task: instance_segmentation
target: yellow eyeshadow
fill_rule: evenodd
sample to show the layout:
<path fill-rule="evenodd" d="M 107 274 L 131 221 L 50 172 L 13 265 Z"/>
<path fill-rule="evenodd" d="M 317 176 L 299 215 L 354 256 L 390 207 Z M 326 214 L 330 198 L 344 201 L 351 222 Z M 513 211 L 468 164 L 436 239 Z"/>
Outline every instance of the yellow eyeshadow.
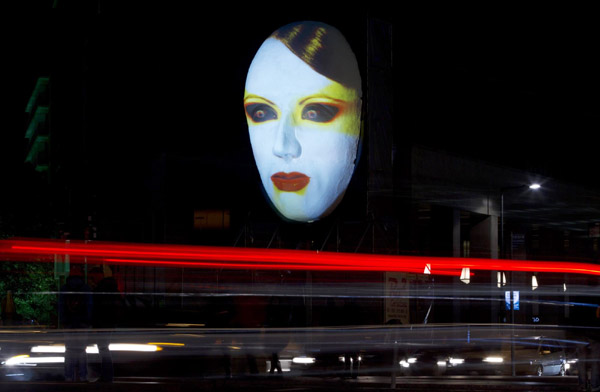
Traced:
<path fill-rule="evenodd" d="M 248 101 L 252 102 L 261 103 L 265 103 L 270 105 L 276 107 L 277 105 L 271 101 L 263 97 L 252 94 L 250 94 L 246 91 L 245 90 L 244 99 L 244 104 L 248 104 Z"/>
<path fill-rule="evenodd" d="M 348 88 L 334 81 L 332 81 L 329 85 L 309 96 L 301 97 L 294 109 L 293 121 L 295 126 L 301 123 L 308 124 L 312 127 L 318 128 L 324 131 L 336 131 L 351 136 L 360 137 L 360 98 L 357 90 Z M 331 104 L 339 107 L 340 113 L 332 121 L 320 123 L 302 119 L 302 112 L 304 107 L 310 103 L 318 103 Z M 282 119 L 282 114 L 280 109 L 277 105 L 266 98 L 249 93 L 245 89 L 244 100 L 244 106 L 253 103 L 262 103 L 270 105 L 277 113 L 278 119 Z M 263 123 L 256 123 L 250 118 L 246 114 L 248 121 L 253 124 L 258 125 Z M 266 124 L 271 121 L 265 121 Z"/>
<path fill-rule="evenodd" d="M 302 121 L 302 111 L 305 105 L 312 103 L 329 103 L 338 106 L 341 112 L 336 118 L 329 122 L 318 123 L 316 122 L 310 122 L 311 126 L 318 127 L 324 130 L 331 129 L 350 136 L 358 137 L 360 134 L 360 102 L 357 90 L 348 88 L 336 82 L 332 82 L 331 84 L 311 95 L 303 98 L 299 101 L 302 103 L 296 106 L 294 118 L 298 121 Z M 304 120 L 305 124 L 309 120 Z"/>
<path fill-rule="evenodd" d="M 281 118 L 281 112 L 279 108 L 272 102 L 262 97 L 250 94 L 245 90 L 244 105 L 244 111 L 246 115 L 247 120 L 249 124 L 260 125 L 264 123 L 268 123 L 277 119 Z M 247 105 L 258 103 L 267 105 L 276 112 L 277 118 L 261 122 L 257 122 L 253 121 L 246 110 Z"/>
<path fill-rule="evenodd" d="M 315 97 L 322 96 L 328 97 L 334 100 L 344 101 L 347 103 L 351 103 L 357 101 L 359 98 L 358 93 L 355 89 L 351 89 L 344 86 L 336 82 L 332 82 L 332 83 L 320 90 L 314 95 Z"/>

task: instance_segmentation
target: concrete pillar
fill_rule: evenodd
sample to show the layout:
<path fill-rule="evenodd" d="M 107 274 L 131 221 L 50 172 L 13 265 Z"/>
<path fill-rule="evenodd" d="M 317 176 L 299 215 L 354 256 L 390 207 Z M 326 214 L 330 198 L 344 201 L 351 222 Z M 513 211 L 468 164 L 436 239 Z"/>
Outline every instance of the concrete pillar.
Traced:
<path fill-rule="evenodd" d="M 452 235 L 453 257 L 461 257 L 461 239 L 460 234 L 461 230 L 460 219 L 460 209 L 453 209 L 453 228 Z M 461 322 L 461 306 L 467 306 L 461 301 L 453 301 L 453 322 Z M 462 288 L 460 280 L 455 276 L 453 279 L 453 285 L 454 299 L 461 295 L 460 292 Z"/>
<path fill-rule="evenodd" d="M 453 236 L 452 240 L 453 252 L 453 257 L 461 257 L 461 238 L 460 234 L 461 232 L 460 209 L 453 209 L 453 230 L 452 234 Z"/>
<path fill-rule="evenodd" d="M 470 229 L 471 251 L 471 256 L 477 257 L 497 259 L 499 255 L 498 240 L 498 217 L 493 215 L 486 217 Z M 490 298 L 492 299 L 490 305 L 490 321 L 495 323 L 502 312 L 501 306 L 503 308 L 502 296 L 504 291 L 497 288 L 497 271 L 491 271 L 490 276 Z"/>
<path fill-rule="evenodd" d="M 490 254 L 490 258 L 495 259 L 499 259 L 498 217 L 493 215 L 488 218 L 490 226 L 489 238 Z M 498 321 L 497 320 L 499 312 L 499 307 L 505 306 L 504 302 L 492 301 L 493 305 L 491 306 L 492 318 L 492 322 Z M 496 271 L 492 271 L 492 284 L 491 282 L 492 297 L 490 298 L 494 298 L 494 294 L 498 293 L 497 282 L 497 276 Z"/>
<path fill-rule="evenodd" d="M 499 255 L 498 232 L 498 217 L 493 215 L 489 217 L 490 223 L 490 258 L 494 259 L 498 259 Z"/>
<path fill-rule="evenodd" d="M 471 254 L 475 257 L 489 258 L 498 259 L 498 217 L 494 216 L 488 216 L 471 228 L 470 232 L 471 244 Z"/>

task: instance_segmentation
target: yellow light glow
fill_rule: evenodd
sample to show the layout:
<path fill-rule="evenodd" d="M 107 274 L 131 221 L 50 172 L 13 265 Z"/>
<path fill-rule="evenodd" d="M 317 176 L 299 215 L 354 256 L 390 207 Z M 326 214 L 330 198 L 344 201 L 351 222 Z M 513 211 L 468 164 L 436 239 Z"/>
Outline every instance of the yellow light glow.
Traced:
<path fill-rule="evenodd" d="M 174 346 L 179 347 L 184 346 L 186 345 L 182 343 L 178 343 L 160 342 L 149 342 L 148 345 L 167 346 Z"/>

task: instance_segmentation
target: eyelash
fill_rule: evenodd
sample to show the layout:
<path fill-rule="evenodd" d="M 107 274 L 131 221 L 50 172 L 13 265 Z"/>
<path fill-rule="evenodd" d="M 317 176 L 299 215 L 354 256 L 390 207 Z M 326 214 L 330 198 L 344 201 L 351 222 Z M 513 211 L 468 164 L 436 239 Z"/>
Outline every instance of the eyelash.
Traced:
<path fill-rule="evenodd" d="M 303 108 L 302 113 L 302 119 L 320 123 L 328 123 L 334 120 L 337 116 L 339 112 L 339 107 L 330 104 L 320 103 L 309 103 Z"/>
<path fill-rule="evenodd" d="M 251 103 L 247 105 L 246 104 L 245 108 L 247 116 L 255 123 L 260 123 L 272 120 L 278 119 L 277 112 L 273 108 L 266 104 L 262 103 Z"/>

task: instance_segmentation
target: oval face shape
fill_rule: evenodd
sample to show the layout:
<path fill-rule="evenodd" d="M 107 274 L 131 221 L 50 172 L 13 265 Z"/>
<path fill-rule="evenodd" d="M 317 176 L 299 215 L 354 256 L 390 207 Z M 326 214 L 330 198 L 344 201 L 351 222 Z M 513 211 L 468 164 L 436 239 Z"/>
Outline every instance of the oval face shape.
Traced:
<path fill-rule="evenodd" d="M 275 38 L 269 38 L 262 44 L 251 65 L 247 76 L 244 104 L 253 152 L 263 186 L 272 204 L 282 216 L 292 221 L 305 222 L 315 221 L 328 215 L 341 200 L 353 174 L 360 137 L 361 98 L 359 90 L 347 87 L 319 73 L 297 56 L 282 42 Z M 358 75 L 356 61 L 353 55 L 349 66 L 354 66 Z"/>

